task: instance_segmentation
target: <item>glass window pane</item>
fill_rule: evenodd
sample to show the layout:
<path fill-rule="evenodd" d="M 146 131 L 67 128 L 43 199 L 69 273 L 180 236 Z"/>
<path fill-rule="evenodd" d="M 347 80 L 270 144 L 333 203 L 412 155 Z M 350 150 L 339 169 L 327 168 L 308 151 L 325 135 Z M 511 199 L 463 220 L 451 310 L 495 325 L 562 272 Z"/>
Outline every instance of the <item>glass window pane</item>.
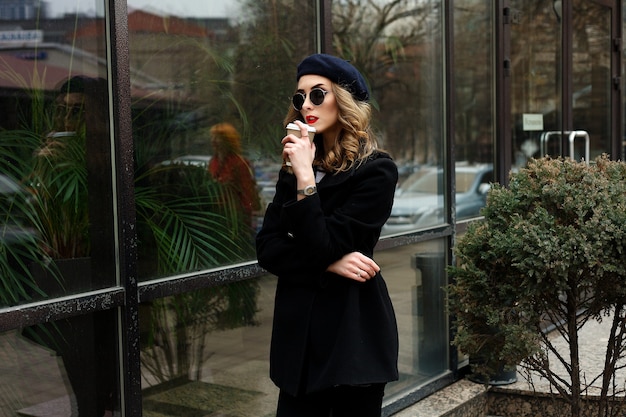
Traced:
<path fill-rule="evenodd" d="M 400 380 L 388 385 L 385 392 L 388 400 L 398 396 L 404 391 L 424 383 L 435 376 L 448 370 L 449 340 L 444 288 L 446 284 L 445 264 L 446 266 L 445 245 L 443 240 L 437 240 L 378 252 L 374 255 L 376 262 L 380 265 L 389 289 L 397 317 L 400 340 L 400 349 L 399 362 Z"/>
<path fill-rule="evenodd" d="M 167 275 L 205 269 L 255 259 L 254 236 L 262 221 L 264 209 L 271 199 L 280 166 L 280 141 L 285 135 L 283 123 L 295 85 L 294 68 L 303 57 L 315 51 L 315 0 L 266 1 L 247 0 L 236 3 L 231 1 L 221 14 L 209 1 L 190 8 L 178 7 L 176 15 L 165 15 L 155 10 L 170 10 L 171 1 L 153 2 L 148 9 L 134 8 L 129 11 L 129 26 L 134 140 L 136 161 L 136 200 L 139 240 L 140 278 L 144 280 Z"/>
<path fill-rule="evenodd" d="M 114 285 L 113 205 L 111 178 L 111 145 L 108 108 L 107 61 L 102 0 L 78 0 L 72 2 L 81 13 L 58 15 L 55 8 L 39 8 L 40 2 L 3 3 L 0 13 L 0 110 L 3 116 L 0 125 L 0 273 L 2 287 L 11 289 L 0 293 L 0 307 Z"/>
<path fill-rule="evenodd" d="M 516 0 L 510 5 L 519 12 L 520 19 L 519 24 L 511 25 L 511 101 L 513 152 L 512 158 L 514 170 L 524 167 L 530 157 L 540 157 L 545 155 L 558 156 L 563 155 L 561 131 L 568 128 L 562 125 L 561 75 L 562 70 L 561 29 L 561 15 L 551 2 L 527 2 Z"/>
<path fill-rule="evenodd" d="M 626 54 L 622 54 L 621 63 L 621 68 L 622 70 L 620 75 L 623 80 L 626 75 Z M 622 133 L 622 153 L 621 157 L 622 161 L 626 159 L 626 133 Z M 626 108 L 626 94 L 622 94 L 621 97 L 622 104 L 622 108 Z M 626 33 L 626 19 L 622 19 L 622 33 Z M 626 116 L 622 121 L 622 132 L 626 132 Z M 626 11 L 626 1 L 622 0 L 622 5 L 621 9 Z M 616 155 L 616 160 L 619 156 L 621 155 Z"/>
<path fill-rule="evenodd" d="M 390 218 L 382 232 L 383 236 L 412 231 L 441 224 L 445 221 L 443 176 L 438 175 L 443 165 L 444 134 L 443 129 L 443 44 L 441 4 L 439 0 L 394 2 L 390 1 L 374 2 L 359 0 L 333 2 L 333 42 L 336 54 L 351 61 L 363 74 L 370 86 L 372 101 L 376 109 L 373 124 L 380 134 L 382 144 L 393 156 L 399 168 L 398 190 Z M 428 173 L 430 188 L 419 193 L 405 191 L 415 181 Z"/>
<path fill-rule="evenodd" d="M 610 151 L 611 131 L 611 104 L 615 80 L 611 74 L 611 51 L 614 47 L 612 33 L 612 9 L 608 3 L 579 0 L 570 3 L 571 13 L 564 13 L 560 4 L 547 2 L 531 2 L 516 0 L 511 2 L 511 8 L 519 18 L 511 27 L 511 84 L 513 129 L 513 169 L 522 168 L 530 157 L 553 156 L 571 157 L 576 160 L 592 160 L 599 155 Z M 561 32 L 563 27 L 571 28 L 571 38 L 562 39 Z"/>
<path fill-rule="evenodd" d="M 264 208 L 271 201 L 281 164 L 280 141 L 285 135 L 283 121 L 295 88 L 295 68 L 300 59 L 316 51 L 314 1 L 247 1 L 230 3 L 228 15 L 215 14 L 209 2 L 166 18 L 149 10 L 136 9 L 129 14 L 131 77 L 133 88 L 133 122 L 136 157 L 136 197 L 140 252 L 140 279 L 146 279 L 221 266 L 256 258 L 254 236 L 262 221 Z M 272 415 L 276 406 L 277 389 L 269 380 L 269 351 L 275 277 L 265 277 L 195 291 L 152 301 L 141 306 L 142 340 L 141 360 L 144 413 L 189 414 Z M 157 6 L 166 7 L 171 2 L 162 2 Z"/>
<path fill-rule="evenodd" d="M 478 216 L 486 201 L 486 193 L 493 178 L 494 143 L 494 119 L 495 109 L 493 73 L 493 46 L 495 42 L 493 31 L 493 2 L 482 0 L 462 0 L 454 2 L 454 45 L 455 119 L 456 201 L 456 219 L 461 220 Z"/>
<path fill-rule="evenodd" d="M 63 415 L 68 416 L 100 416 L 119 412 L 119 380 L 115 353 L 116 341 L 114 326 L 116 321 L 112 311 L 86 316 L 81 316 L 7 332 L 0 334 L 0 354 L 3 359 L 0 363 L 0 407 L 4 415 L 45 416 Z"/>
<path fill-rule="evenodd" d="M 141 308 L 142 338 L 142 354 L 141 358 L 144 413 L 158 412 L 176 416 L 183 410 L 196 413 L 237 415 L 242 417 L 271 416 L 275 412 L 278 390 L 269 379 L 269 351 L 276 277 L 268 275 L 253 282 L 244 282 L 166 298 L 143 304 Z M 444 240 L 439 240 L 377 252 L 374 258 L 381 267 L 393 302 L 399 327 L 400 343 L 399 367 L 401 380 L 389 384 L 386 389 L 386 397 L 388 401 L 448 370 L 449 342 L 444 288 L 446 284 Z"/>
<path fill-rule="evenodd" d="M 573 93 L 572 101 L 573 123 L 573 130 L 583 130 L 589 135 L 589 139 L 582 135 L 574 138 L 573 143 L 569 146 L 568 155 L 576 160 L 592 160 L 604 153 L 610 153 L 611 145 L 611 95 L 614 88 L 614 80 L 611 74 L 611 50 L 615 47 L 612 32 L 611 8 L 604 5 L 586 1 L 576 0 L 573 4 L 573 65 L 572 83 Z M 589 146 L 589 154 L 586 153 L 586 146 Z"/>
<path fill-rule="evenodd" d="M 278 390 L 269 379 L 269 352 L 276 278 L 268 275 L 255 280 L 235 283 L 226 286 L 210 288 L 154 301 L 140 306 L 140 320 L 142 324 L 141 352 L 143 415 L 224 415 L 245 417 L 270 416 L 275 413 Z"/>

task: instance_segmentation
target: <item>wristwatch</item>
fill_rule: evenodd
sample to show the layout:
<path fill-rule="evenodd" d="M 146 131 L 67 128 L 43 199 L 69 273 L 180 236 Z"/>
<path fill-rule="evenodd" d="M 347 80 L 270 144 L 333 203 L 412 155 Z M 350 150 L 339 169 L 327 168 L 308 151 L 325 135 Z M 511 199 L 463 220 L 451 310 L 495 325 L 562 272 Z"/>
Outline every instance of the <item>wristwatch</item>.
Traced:
<path fill-rule="evenodd" d="M 317 191 L 316 186 L 312 185 L 309 185 L 302 189 L 297 190 L 297 194 L 307 196 L 311 196 L 317 193 Z"/>

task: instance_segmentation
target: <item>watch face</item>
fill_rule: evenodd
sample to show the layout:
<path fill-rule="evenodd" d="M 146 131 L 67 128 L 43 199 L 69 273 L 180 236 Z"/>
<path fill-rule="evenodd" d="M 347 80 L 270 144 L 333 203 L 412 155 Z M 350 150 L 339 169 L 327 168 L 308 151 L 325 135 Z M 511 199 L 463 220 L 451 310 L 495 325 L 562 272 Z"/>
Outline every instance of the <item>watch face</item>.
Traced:
<path fill-rule="evenodd" d="M 297 194 L 308 196 L 310 196 L 316 194 L 317 192 L 316 186 L 310 185 L 308 187 L 307 185 L 304 189 L 298 190 L 297 189 Z"/>

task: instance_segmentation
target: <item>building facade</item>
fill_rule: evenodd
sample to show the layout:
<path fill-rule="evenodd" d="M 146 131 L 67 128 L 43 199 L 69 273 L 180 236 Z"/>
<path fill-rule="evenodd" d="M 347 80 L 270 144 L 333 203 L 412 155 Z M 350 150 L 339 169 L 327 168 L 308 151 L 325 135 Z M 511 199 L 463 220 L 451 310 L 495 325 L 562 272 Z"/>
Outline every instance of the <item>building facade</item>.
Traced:
<path fill-rule="evenodd" d="M 2 0 L 0 3 L 0 19 L 5 20 L 34 19 L 39 15 L 46 16 L 47 4 L 39 0 Z"/>
<path fill-rule="evenodd" d="M 387 385 L 383 414 L 389 416 L 462 377 L 469 359 L 450 344 L 455 332 L 445 307 L 446 266 L 454 262 L 453 246 L 469 221 L 478 219 L 490 182 L 507 183 L 509 173 L 544 155 L 590 160 L 606 152 L 615 160 L 624 157 L 623 4 L 617 0 L 345 0 L 243 0 L 239 2 L 200 2 L 192 6 L 153 2 L 153 9 L 139 9 L 123 0 L 75 0 L 77 16 L 0 15 L 0 272 L 0 355 L 4 356 L 0 381 L 0 408 L 4 413 L 36 416 L 69 415 L 194 415 L 273 416 L 278 392 L 269 379 L 269 346 L 276 278 L 262 270 L 255 261 L 254 241 L 281 166 L 280 141 L 285 134 L 283 123 L 296 85 L 295 66 L 304 56 L 323 51 L 348 59 L 364 74 L 372 93 L 375 131 L 398 165 L 400 177 L 393 209 L 375 253 L 390 291 L 400 331 L 399 380 Z M 230 124 L 256 187 L 252 190 L 209 167 L 220 145 L 211 139 L 212 126 Z M 0 1 L 0 12 L 5 4 L 36 7 L 39 2 Z"/>

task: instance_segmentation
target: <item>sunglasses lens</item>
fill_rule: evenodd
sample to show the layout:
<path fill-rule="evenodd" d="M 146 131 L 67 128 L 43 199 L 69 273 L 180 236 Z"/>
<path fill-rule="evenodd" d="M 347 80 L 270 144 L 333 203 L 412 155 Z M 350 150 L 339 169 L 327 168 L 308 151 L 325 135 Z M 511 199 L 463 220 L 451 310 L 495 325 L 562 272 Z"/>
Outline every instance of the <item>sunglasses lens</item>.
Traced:
<path fill-rule="evenodd" d="M 315 105 L 320 105 L 323 103 L 325 96 L 325 92 L 322 90 L 317 88 L 312 90 L 309 94 L 311 102 Z"/>
<path fill-rule="evenodd" d="M 303 94 L 299 93 L 293 96 L 292 100 L 293 106 L 295 110 L 299 111 L 301 110 L 305 100 L 305 96 Z"/>
<path fill-rule="evenodd" d="M 312 104 L 318 106 L 322 104 L 324 100 L 326 92 L 319 88 L 315 88 L 310 91 L 309 96 L 310 100 Z M 307 96 L 303 93 L 296 93 L 292 98 L 293 107 L 297 111 L 301 111 Z"/>

